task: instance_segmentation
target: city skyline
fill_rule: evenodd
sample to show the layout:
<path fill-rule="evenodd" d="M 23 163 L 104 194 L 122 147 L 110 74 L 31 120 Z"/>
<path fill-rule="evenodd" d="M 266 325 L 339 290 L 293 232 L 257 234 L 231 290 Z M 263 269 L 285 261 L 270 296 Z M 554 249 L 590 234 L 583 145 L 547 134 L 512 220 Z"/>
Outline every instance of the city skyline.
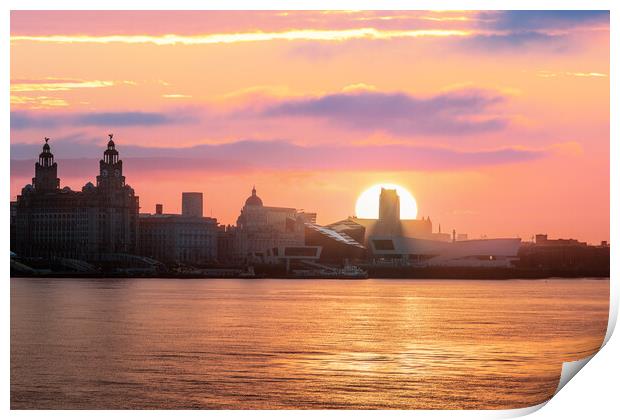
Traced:
<path fill-rule="evenodd" d="M 127 12 L 12 12 L 11 83 L 11 200 L 27 184 L 44 135 L 52 138 L 62 184 L 78 189 L 95 176 L 93 169 L 107 132 L 114 131 L 126 165 L 125 173 L 140 196 L 142 211 L 152 212 L 158 202 L 167 210 L 180 213 L 181 191 L 203 191 L 206 212 L 225 224 L 233 224 L 243 200 L 254 183 L 271 205 L 294 206 L 318 212 L 318 223 L 329 223 L 353 214 L 357 196 L 373 184 L 394 183 L 409 189 L 417 200 L 419 217 L 427 216 L 447 227 L 478 237 L 520 236 L 525 240 L 542 231 L 553 237 L 574 237 L 594 244 L 609 238 L 609 13 L 589 12 L 368 12 L 346 13 L 298 12 L 139 12 L 140 19 Z M 92 18 L 88 26 L 75 16 Z"/>

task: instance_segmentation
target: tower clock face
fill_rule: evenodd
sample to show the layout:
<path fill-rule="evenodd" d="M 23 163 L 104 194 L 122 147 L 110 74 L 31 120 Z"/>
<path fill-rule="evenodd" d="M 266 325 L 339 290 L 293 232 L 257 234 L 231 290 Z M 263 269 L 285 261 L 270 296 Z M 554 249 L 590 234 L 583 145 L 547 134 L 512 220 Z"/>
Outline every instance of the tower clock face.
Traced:
<path fill-rule="evenodd" d="M 108 173 L 107 169 L 103 169 L 101 172 L 102 176 L 107 177 Z"/>
<path fill-rule="evenodd" d="M 120 177 L 120 171 L 119 169 L 115 169 L 114 174 L 116 177 Z"/>

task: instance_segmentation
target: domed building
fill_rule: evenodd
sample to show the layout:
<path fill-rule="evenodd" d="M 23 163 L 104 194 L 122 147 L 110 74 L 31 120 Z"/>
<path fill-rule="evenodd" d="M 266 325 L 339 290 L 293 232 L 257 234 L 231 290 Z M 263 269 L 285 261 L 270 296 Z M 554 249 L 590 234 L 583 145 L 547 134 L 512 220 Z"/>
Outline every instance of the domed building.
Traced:
<path fill-rule="evenodd" d="M 95 261 L 107 254 L 134 254 L 137 250 L 137 236 L 139 200 L 130 186 L 125 184 L 125 178 L 122 174 L 122 162 L 111 135 L 103 158 L 100 162 L 100 170 L 96 186 L 89 182 L 79 191 L 74 191 L 67 186 L 60 188 L 60 180 L 57 176 L 58 168 L 47 137 L 35 166 L 35 175 L 31 183 L 23 188 L 20 196 L 12 203 L 11 250 L 22 257 L 41 257 L 45 258 L 58 257 Z"/>
<path fill-rule="evenodd" d="M 257 197 L 255 185 L 252 190 L 252 195 L 247 198 L 245 202 L 245 206 L 263 206 L 263 203 L 260 197 Z"/>
<path fill-rule="evenodd" d="M 265 206 L 262 200 L 257 194 L 256 186 L 251 189 L 251 195 L 247 198 L 238 218 L 234 232 L 234 259 L 238 261 L 251 262 L 262 261 L 276 248 L 296 246 L 300 247 L 304 246 L 304 223 L 308 221 L 314 222 L 317 214 L 301 212 L 294 208 Z"/>

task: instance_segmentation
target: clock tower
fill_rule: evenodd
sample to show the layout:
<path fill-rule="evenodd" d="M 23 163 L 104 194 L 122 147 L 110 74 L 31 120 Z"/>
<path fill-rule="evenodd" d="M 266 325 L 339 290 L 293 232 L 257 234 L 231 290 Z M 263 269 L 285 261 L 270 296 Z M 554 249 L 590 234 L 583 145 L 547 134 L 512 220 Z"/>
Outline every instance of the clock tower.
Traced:
<path fill-rule="evenodd" d="M 113 140 L 113 134 L 109 134 L 109 141 L 102 160 L 100 160 L 100 173 L 97 177 L 97 187 L 98 187 L 105 191 L 120 189 L 125 186 L 125 178 L 122 173 L 122 160 L 119 160 L 119 153 L 115 148 L 115 144 Z"/>
<path fill-rule="evenodd" d="M 54 156 L 51 152 L 49 144 L 48 145 L 49 138 L 45 136 L 45 141 L 42 152 L 39 156 L 39 160 L 35 165 L 35 176 L 32 180 L 32 185 L 36 191 L 54 191 L 59 190 L 60 182 L 59 178 L 57 176 L 57 164 L 54 160 Z"/>

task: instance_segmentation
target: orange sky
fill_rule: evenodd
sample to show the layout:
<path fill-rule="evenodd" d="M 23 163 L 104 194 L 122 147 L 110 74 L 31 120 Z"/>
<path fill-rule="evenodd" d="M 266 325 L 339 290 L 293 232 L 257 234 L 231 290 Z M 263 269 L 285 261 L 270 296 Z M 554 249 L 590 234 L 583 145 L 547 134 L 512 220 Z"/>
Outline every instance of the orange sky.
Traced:
<path fill-rule="evenodd" d="M 181 191 L 204 191 L 206 214 L 232 224 L 254 183 L 265 204 L 290 206 L 318 212 L 318 223 L 329 223 L 353 214 L 356 196 L 370 185 L 382 182 L 401 184 L 416 196 L 420 216 L 428 216 L 445 231 L 454 229 L 474 237 L 519 236 L 526 240 L 538 232 L 596 242 L 609 239 L 609 14 L 602 12 L 149 12 L 16 12 L 11 13 L 11 199 L 30 181 L 43 137 L 48 136 L 59 167 L 62 185 L 77 189 L 96 176 L 98 161 L 111 131 L 124 161 L 125 175 L 140 197 L 142 211 L 153 211 L 155 203 L 163 203 L 166 211 L 179 211 Z"/>

